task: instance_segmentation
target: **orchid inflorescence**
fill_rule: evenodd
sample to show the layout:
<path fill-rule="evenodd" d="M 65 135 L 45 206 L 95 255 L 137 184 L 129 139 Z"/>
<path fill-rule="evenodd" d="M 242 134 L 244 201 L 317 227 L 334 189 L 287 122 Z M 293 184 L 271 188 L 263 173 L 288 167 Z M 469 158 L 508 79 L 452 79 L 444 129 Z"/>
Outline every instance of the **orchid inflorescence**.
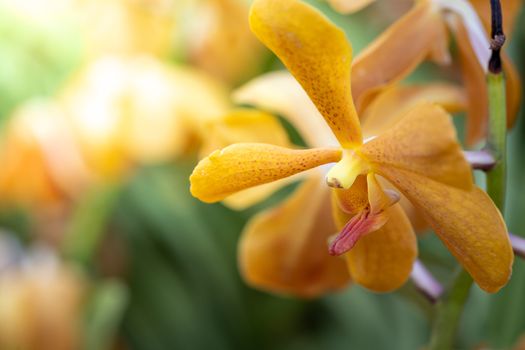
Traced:
<path fill-rule="evenodd" d="M 428 0 L 417 2 L 411 10 L 388 29 L 355 59 L 344 33 L 315 9 L 297 0 L 257 0 L 252 5 L 250 19 L 251 30 L 284 64 L 290 73 L 274 72 L 256 79 L 233 94 L 237 102 L 254 105 L 262 110 L 282 115 L 300 132 L 309 148 L 298 148 L 284 142 L 261 141 L 261 135 L 250 140 L 233 138 L 199 162 L 190 178 L 192 195 L 206 202 L 228 201 L 228 197 L 244 198 L 245 206 L 266 197 L 290 177 L 301 177 L 305 179 L 293 195 L 281 205 L 258 215 L 248 224 L 240 243 L 240 266 L 245 279 L 259 288 L 304 296 L 315 296 L 346 285 L 350 280 L 374 291 L 391 291 L 403 285 L 410 275 L 417 257 L 416 233 L 429 225 L 481 288 L 489 292 L 496 292 L 507 283 L 512 271 L 513 251 L 502 215 L 489 196 L 474 183 L 471 166 L 466 157 L 487 162 L 482 153 L 463 153 L 449 112 L 468 111 L 467 143 L 474 144 L 486 135 L 488 106 L 472 96 L 487 87 L 476 78 L 485 75 L 486 69 L 481 63 L 490 56 L 489 39 L 474 6 L 466 1 Z M 464 89 L 447 83 L 407 86 L 398 83 L 428 57 L 444 65 L 451 63 L 446 26 L 456 35 L 465 79 Z M 508 73 L 508 126 L 512 125 L 516 114 L 520 84 L 510 61 L 504 57 L 504 68 Z M 247 110 L 237 110 L 237 114 L 250 114 Z"/>

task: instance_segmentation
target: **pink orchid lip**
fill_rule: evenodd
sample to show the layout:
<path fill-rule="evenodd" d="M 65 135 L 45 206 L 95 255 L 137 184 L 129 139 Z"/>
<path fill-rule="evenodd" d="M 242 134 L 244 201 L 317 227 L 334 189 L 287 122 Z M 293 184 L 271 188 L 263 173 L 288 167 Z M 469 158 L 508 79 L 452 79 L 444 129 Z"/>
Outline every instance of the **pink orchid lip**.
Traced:
<path fill-rule="evenodd" d="M 343 254 L 352 249 L 361 237 L 373 231 L 376 222 L 377 215 L 370 215 L 370 211 L 368 208 L 353 217 L 348 222 L 343 228 L 341 232 L 331 243 L 329 249 L 329 254 L 333 256 L 338 256 Z"/>

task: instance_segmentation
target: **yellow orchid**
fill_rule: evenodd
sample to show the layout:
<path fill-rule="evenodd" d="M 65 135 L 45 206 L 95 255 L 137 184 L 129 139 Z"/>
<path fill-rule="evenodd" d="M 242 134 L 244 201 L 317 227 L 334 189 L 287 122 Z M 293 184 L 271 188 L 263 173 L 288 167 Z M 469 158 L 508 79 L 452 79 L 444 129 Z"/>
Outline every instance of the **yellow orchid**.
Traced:
<path fill-rule="evenodd" d="M 417 2 L 411 10 L 392 25 L 357 57 L 353 65 L 352 78 L 361 77 L 353 86 L 354 97 L 361 96 L 356 101 L 358 109 L 368 104 L 376 93 L 396 80 L 406 75 L 421 62 L 429 57 L 440 64 L 450 64 L 448 27 L 454 33 L 458 47 L 464 82 L 468 96 L 467 144 L 472 145 L 486 135 L 488 108 L 487 88 L 485 78 L 485 72 L 490 52 L 490 45 L 488 37 L 474 9 L 467 0 L 423 0 Z M 504 68 L 507 75 L 507 94 L 508 128 L 513 126 L 519 108 L 521 85 L 517 71 L 507 56 L 503 54 Z M 509 13 L 509 24 L 516 13 Z M 372 85 L 377 88 L 362 93 Z M 505 8 L 516 8 L 517 4 Z"/>
<path fill-rule="evenodd" d="M 83 323 L 85 315 L 84 309 L 89 285 L 82 274 L 72 266 L 60 262 L 56 256 L 46 250 L 40 249 L 36 249 L 22 259 L 19 265 L 4 268 L 0 277 L 0 349 L 14 349 L 18 348 L 30 350 L 43 349 L 69 350 L 82 348 L 83 343 Z"/>
<path fill-rule="evenodd" d="M 69 119 L 69 124 L 90 168 L 102 176 L 117 176 L 132 163 L 156 163 L 175 158 L 187 152 L 193 142 L 201 139 L 206 121 L 220 116 L 230 109 L 225 88 L 221 85 L 201 72 L 188 68 L 167 65 L 150 56 L 125 57 L 105 56 L 93 62 L 73 78 L 59 97 L 61 105 Z"/>
<path fill-rule="evenodd" d="M 175 11 L 180 0 L 150 0 L 146 1 L 124 0 L 77 0 L 76 6 L 87 43 L 88 55 L 94 58 L 109 54 L 129 55 L 140 54 L 149 54 L 157 56 L 167 56 L 171 51 L 173 47 L 174 32 L 176 27 L 175 16 Z"/>
<path fill-rule="evenodd" d="M 211 75 L 229 84 L 235 84 L 256 72 L 266 56 L 263 47 L 250 31 L 247 17 L 249 6 L 245 0 L 187 0 L 185 16 L 194 20 L 180 19 L 179 25 L 181 32 L 183 49 L 187 51 L 188 60 L 193 65 L 207 72 Z M 187 11 L 194 16 L 187 16 Z"/>
<path fill-rule="evenodd" d="M 29 101 L 18 108 L 10 119 L 0 141 L 0 157 L 4 170 L 0 174 L 1 205 L 29 207 L 39 212 L 64 207 L 98 180 L 106 181 L 125 176 L 134 165 L 138 165 L 167 162 L 195 151 L 196 144 L 200 144 L 208 122 L 214 118 L 218 118 L 231 108 L 226 91 L 221 85 L 202 73 L 189 68 L 166 65 L 154 58 L 146 56 L 132 57 L 105 56 L 89 64 L 69 82 L 56 100 Z"/>
<path fill-rule="evenodd" d="M 402 284 L 410 272 L 417 250 L 415 236 L 407 218 L 396 202 L 398 197 L 394 192 L 384 189 L 378 178 L 383 177 L 410 199 L 413 204 L 424 212 L 428 221 L 448 248 L 485 291 L 495 292 L 505 285 L 510 275 L 513 255 L 503 219 L 488 196 L 473 184 L 471 172 L 458 144 L 450 118 L 441 108 L 429 103 L 419 104 L 394 123 L 390 129 L 364 142 L 360 124 L 354 105 L 350 83 L 352 52 L 343 32 L 333 25 L 315 9 L 296 0 L 257 0 L 253 3 L 250 19 L 252 29 L 259 39 L 279 57 L 305 90 L 334 134 L 341 147 L 295 149 L 259 143 L 245 143 L 235 144 L 215 152 L 199 162 L 190 178 L 192 195 L 206 202 L 219 201 L 236 192 L 287 177 L 330 163 L 337 163 L 326 173 L 326 181 L 333 187 L 337 222 L 344 225 L 341 234 L 330 244 L 330 252 L 337 255 L 345 253 L 352 277 L 359 283 L 378 291 L 392 290 Z M 288 259 L 302 263 L 309 244 L 323 244 L 328 227 L 315 227 L 318 211 L 294 212 L 292 204 L 287 212 L 299 219 L 294 221 L 283 220 L 282 212 L 277 210 L 270 213 L 274 227 L 267 226 L 267 236 L 250 237 L 246 233 L 240 246 L 250 244 L 240 250 L 257 262 L 250 265 L 263 272 L 273 271 L 275 266 Z M 348 276 L 340 274 L 341 260 L 316 252 L 318 263 L 311 264 L 307 275 L 301 275 L 296 271 L 283 271 L 277 280 L 264 281 L 272 275 L 258 275 L 255 283 L 286 291 L 286 287 L 309 296 L 321 289 L 337 288 L 348 281 Z M 325 208 L 322 193 L 313 192 L 313 186 L 296 192 L 296 201 L 313 201 L 316 208 Z M 301 225 L 297 232 L 308 226 L 314 239 L 291 245 L 296 226 L 289 224 L 287 228 L 279 225 L 279 221 Z M 286 229 L 289 234 L 272 243 L 272 259 L 257 253 L 260 247 L 268 253 L 267 241 L 273 232 Z M 291 287 L 282 284 L 288 278 L 298 283 Z M 313 281 L 311 290 L 304 284 Z M 260 228 L 248 232 L 263 232 Z"/>

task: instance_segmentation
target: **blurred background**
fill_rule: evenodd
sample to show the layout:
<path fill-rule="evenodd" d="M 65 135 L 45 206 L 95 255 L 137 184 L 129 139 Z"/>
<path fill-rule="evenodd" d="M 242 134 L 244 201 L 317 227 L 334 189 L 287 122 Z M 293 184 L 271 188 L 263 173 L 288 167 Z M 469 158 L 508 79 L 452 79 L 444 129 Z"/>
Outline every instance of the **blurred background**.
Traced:
<path fill-rule="evenodd" d="M 314 301 L 272 295 L 252 289 L 241 280 L 236 263 L 237 241 L 244 225 L 252 215 L 277 203 L 297 185 L 291 184 L 255 207 L 236 212 L 220 204 L 208 205 L 190 197 L 188 179 L 207 134 L 207 123 L 221 117 L 234 106 L 229 94 L 237 87 L 262 73 L 281 68 L 279 61 L 261 46 L 249 31 L 247 20 L 249 0 L 0 0 L 0 349 L 343 349 L 419 349 L 428 339 L 433 307 L 410 283 L 396 293 L 378 295 L 356 286 Z M 525 332 L 525 263 L 517 258 L 511 283 L 498 294 L 491 297 L 474 287 L 459 332 L 463 349 L 514 349 Z M 379 1 L 354 15 L 340 15 L 322 0 L 308 0 L 345 30 L 357 52 L 410 7 L 411 1 Z M 510 231 L 525 236 L 525 123 L 522 116 L 510 136 L 509 187 L 506 216 Z M 432 233 L 419 238 L 422 258 L 442 282 L 447 285 L 456 264 Z M 522 75 L 525 71 L 525 30 L 522 12 L 508 49 Z M 425 81 L 437 76 L 457 80 L 457 66 L 444 69 L 427 63 L 407 79 Z M 286 125 L 292 138 L 297 134 Z"/>

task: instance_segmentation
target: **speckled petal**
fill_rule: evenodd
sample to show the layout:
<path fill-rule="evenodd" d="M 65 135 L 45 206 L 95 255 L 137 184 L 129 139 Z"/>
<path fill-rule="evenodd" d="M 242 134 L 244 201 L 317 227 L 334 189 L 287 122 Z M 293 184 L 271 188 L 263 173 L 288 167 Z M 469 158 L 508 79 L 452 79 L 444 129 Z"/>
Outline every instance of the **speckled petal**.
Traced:
<path fill-rule="evenodd" d="M 325 119 L 339 141 L 344 147 L 362 143 L 359 121 L 353 103 L 350 83 L 351 71 L 352 49 L 346 38 L 345 34 L 318 11 L 312 7 L 296 0 L 257 0 L 253 2 L 250 18 L 250 22 L 252 30 L 260 40 L 278 56 L 303 87 Z"/>
<path fill-rule="evenodd" d="M 372 163 L 372 168 L 379 164 L 402 169 L 422 175 L 452 186 L 469 189 L 473 186 L 471 169 L 464 157 L 460 146 L 456 138 L 456 132 L 450 116 L 439 106 L 429 103 L 419 105 L 406 114 L 400 121 L 387 131 L 368 142 L 364 144 L 361 150 L 364 157 Z M 394 187 L 398 184 L 393 182 Z"/>
<path fill-rule="evenodd" d="M 376 170 L 391 181 L 400 190 L 419 208 L 424 212 L 428 221 L 445 245 L 471 275 L 480 287 L 487 292 L 496 292 L 507 283 L 512 271 L 513 253 L 503 218 L 487 194 L 477 187 L 466 190 L 448 186 L 415 173 L 391 166 L 383 165 Z"/>
<path fill-rule="evenodd" d="M 315 149 L 297 150 L 267 144 L 249 143 L 239 143 L 214 152 L 199 162 L 190 177 L 191 186 L 190 190 L 193 196 L 205 202 L 214 202 L 219 201 L 234 193 L 248 188 L 291 176 L 326 163 L 337 162 L 341 156 L 341 151 L 337 149 Z"/>

